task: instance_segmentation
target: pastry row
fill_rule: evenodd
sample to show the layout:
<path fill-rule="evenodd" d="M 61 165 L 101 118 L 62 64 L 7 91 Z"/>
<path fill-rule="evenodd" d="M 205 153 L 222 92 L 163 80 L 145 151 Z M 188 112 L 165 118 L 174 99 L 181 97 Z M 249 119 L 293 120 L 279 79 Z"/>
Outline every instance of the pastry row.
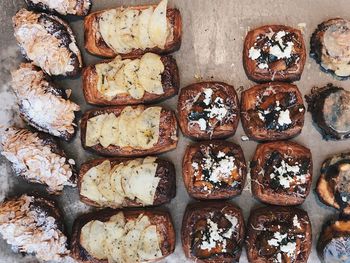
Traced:
<path fill-rule="evenodd" d="M 119 262 L 123 263 L 156 261 L 168 256 L 174 252 L 176 239 L 174 227 L 169 213 L 161 210 L 103 210 L 80 216 L 75 220 L 69 244 L 64 226 L 61 220 L 61 214 L 55 202 L 38 196 L 28 195 L 23 195 L 17 198 L 8 199 L 0 204 L 0 233 L 15 251 L 34 255 L 41 261 L 53 260 L 60 262 L 73 258 L 80 262 Z M 238 262 L 240 257 L 243 244 L 245 243 L 248 259 L 250 263 L 265 262 L 295 262 L 306 263 L 311 252 L 312 240 L 311 223 L 307 214 L 303 209 L 286 207 L 263 207 L 251 211 L 247 226 L 245 225 L 243 216 L 240 208 L 228 202 L 201 202 L 188 205 L 183 217 L 181 233 L 182 246 L 186 257 L 196 262 Z M 350 235 L 348 231 L 349 219 L 340 219 L 326 222 L 318 239 L 317 250 L 320 258 L 325 262 L 347 261 L 350 257 L 348 248 Z M 12 230 L 16 227 L 16 233 Z"/>

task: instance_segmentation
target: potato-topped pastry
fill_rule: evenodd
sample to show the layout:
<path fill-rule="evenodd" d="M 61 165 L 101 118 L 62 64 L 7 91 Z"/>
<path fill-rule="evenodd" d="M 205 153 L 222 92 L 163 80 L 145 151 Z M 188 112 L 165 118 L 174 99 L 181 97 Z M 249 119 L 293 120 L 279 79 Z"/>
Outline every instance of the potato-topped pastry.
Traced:
<path fill-rule="evenodd" d="M 248 78 L 256 82 L 283 81 L 295 81 L 300 79 L 304 66 L 306 58 L 306 50 L 301 31 L 284 25 L 267 25 L 251 30 L 246 36 L 244 44 L 243 57 L 243 64 Z"/>
<path fill-rule="evenodd" d="M 118 54 L 125 58 L 130 58 L 139 56 L 147 52 L 164 53 L 169 53 L 175 51 L 180 48 L 182 27 L 181 16 L 179 10 L 167 8 L 167 0 L 163 0 L 157 5 L 122 7 L 95 12 L 87 16 L 84 23 L 85 37 L 85 46 L 88 51 L 93 54 L 105 57 L 114 57 Z"/>

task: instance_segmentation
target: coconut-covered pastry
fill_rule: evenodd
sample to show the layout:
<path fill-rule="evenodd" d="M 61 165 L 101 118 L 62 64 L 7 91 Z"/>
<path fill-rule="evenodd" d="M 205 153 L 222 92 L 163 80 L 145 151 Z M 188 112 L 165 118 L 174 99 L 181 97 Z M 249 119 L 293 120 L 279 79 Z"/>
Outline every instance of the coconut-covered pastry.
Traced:
<path fill-rule="evenodd" d="M 30 9 L 33 9 L 42 11 L 46 11 L 60 14 L 61 15 L 73 15 L 82 16 L 87 15 L 90 9 L 91 5 L 91 0 L 25 0 L 26 3 Z"/>
<path fill-rule="evenodd" d="M 66 140 L 70 139 L 74 136 L 76 129 L 75 116 L 75 112 L 79 111 L 80 107 L 69 99 L 65 91 L 54 84 L 43 71 L 29 63 L 22 63 L 18 69 L 12 73 L 12 87 L 17 97 L 21 116 L 28 124 L 39 130 Z"/>
<path fill-rule="evenodd" d="M 347 79 L 350 75 L 350 21 L 342 18 L 334 18 L 320 23 L 312 36 L 310 42 L 310 56 L 313 57 L 323 70 L 332 74 L 338 79 L 343 80 Z"/>
<path fill-rule="evenodd" d="M 300 30 L 288 26 L 280 25 L 267 25 L 251 30 L 246 36 L 244 44 L 243 57 L 243 64 L 248 78 L 256 82 L 283 81 L 295 81 L 300 79 L 304 66 L 306 58 L 306 50 L 302 34 Z"/>
<path fill-rule="evenodd" d="M 313 120 L 317 125 L 324 139 L 329 140 L 342 140 L 350 137 L 350 92 L 340 87 L 335 86 L 332 84 L 328 84 L 323 87 L 314 87 L 311 92 L 311 94 L 305 96 L 308 106 L 308 111 L 311 112 Z"/>
<path fill-rule="evenodd" d="M 29 254 L 33 254 L 41 262 L 51 261 L 60 262 L 65 262 L 69 257 L 70 252 L 67 247 L 67 238 L 64 232 L 63 225 L 61 221 L 62 217 L 56 203 L 50 200 L 40 197 L 36 197 L 28 195 L 23 195 L 19 197 L 6 200 L 0 204 L 0 233 L 2 237 L 12 248 L 14 252 Z"/>
<path fill-rule="evenodd" d="M 22 177 L 29 182 L 42 184 L 47 186 L 47 191 L 54 194 L 59 194 L 63 190 L 64 186 L 76 186 L 75 179 L 74 160 L 67 158 L 55 140 L 50 136 L 36 132 L 32 132 L 26 129 L 22 129 L 11 127 L 3 132 L 1 140 L 2 149 L 1 154 L 9 160 L 15 174 Z"/>
<path fill-rule="evenodd" d="M 46 73 L 50 75 L 74 76 L 81 70 L 82 64 L 82 58 L 72 31 L 68 24 L 64 21 L 56 16 L 44 13 L 38 13 L 26 10 L 27 9 L 20 9 L 12 19 L 14 30 L 14 34 L 24 56 L 28 60 L 33 62 L 33 64 L 39 67 Z"/>

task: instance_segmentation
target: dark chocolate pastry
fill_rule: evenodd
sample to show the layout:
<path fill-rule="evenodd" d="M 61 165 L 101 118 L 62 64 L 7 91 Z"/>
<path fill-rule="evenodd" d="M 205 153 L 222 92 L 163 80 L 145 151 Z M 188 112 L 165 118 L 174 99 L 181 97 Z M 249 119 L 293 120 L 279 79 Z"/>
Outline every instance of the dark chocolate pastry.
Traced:
<path fill-rule="evenodd" d="M 267 25 L 255 29 L 249 32 L 245 38 L 243 54 L 243 64 L 248 78 L 256 82 L 281 81 L 295 81 L 300 79 L 304 66 L 306 58 L 306 50 L 301 31 L 284 25 Z"/>
<path fill-rule="evenodd" d="M 287 139 L 295 136 L 299 134 L 303 127 L 305 110 L 301 93 L 296 86 L 291 84 L 278 82 L 271 82 L 254 86 L 251 88 L 242 92 L 241 99 L 241 115 L 243 128 L 247 136 L 251 139 L 261 141 Z"/>
<path fill-rule="evenodd" d="M 335 86 L 332 84 L 328 84 L 322 88 L 315 87 L 312 89 L 311 94 L 305 96 L 308 106 L 308 111 L 311 112 L 313 120 L 317 125 L 325 140 L 341 140 L 349 138 L 350 134 L 350 92 L 340 87 Z"/>
<path fill-rule="evenodd" d="M 287 141 L 279 141 L 277 142 L 271 142 L 258 145 L 254 156 L 251 162 L 251 177 L 252 191 L 253 195 L 263 202 L 276 205 L 281 205 L 285 206 L 292 205 L 297 205 L 303 203 L 310 191 L 312 179 L 312 159 L 310 150 L 296 143 Z"/>
<path fill-rule="evenodd" d="M 183 218 L 181 234 L 183 250 L 187 258 L 191 259 L 199 263 L 220 263 L 239 262 L 244 238 L 244 221 L 241 209 L 230 203 L 201 202 L 189 205 L 188 206 Z"/>
<path fill-rule="evenodd" d="M 200 199 L 223 199 L 232 197 L 240 194 L 244 186 L 247 172 L 245 159 L 242 150 L 240 146 L 231 142 L 225 141 L 206 141 L 187 146 L 183 161 L 183 177 L 186 188 L 188 192 L 192 197 Z"/>
<path fill-rule="evenodd" d="M 262 207 L 251 212 L 248 223 L 246 242 L 248 259 L 250 263 L 272 262 L 285 263 L 306 263 L 311 252 L 312 240 L 311 224 L 308 216 L 306 212 L 300 209 L 292 207 Z"/>
<path fill-rule="evenodd" d="M 347 79 L 350 75 L 350 21 L 342 18 L 334 18 L 320 23 L 312 36 L 310 42 L 310 56 L 313 57 L 324 71 L 330 73 L 338 79 L 343 80 Z"/>

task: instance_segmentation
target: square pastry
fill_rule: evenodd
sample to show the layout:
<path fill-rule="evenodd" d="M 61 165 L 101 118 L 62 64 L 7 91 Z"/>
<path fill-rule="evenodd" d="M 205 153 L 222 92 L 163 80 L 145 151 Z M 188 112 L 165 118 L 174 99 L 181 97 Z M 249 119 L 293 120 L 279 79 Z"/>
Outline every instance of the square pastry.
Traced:
<path fill-rule="evenodd" d="M 240 208 L 237 207 L 230 203 L 223 202 L 219 203 L 211 202 L 209 203 L 201 202 L 193 204 L 187 206 L 184 216 L 182 224 L 181 236 L 183 249 L 186 257 L 196 262 L 208 263 L 239 262 L 244 238 L 244 219 Z"/>
<path fill-rule="evenodd" d="M 271 142 L 258 145 L 257 149 L 251 162 L 251 183 L 253 195 L 261 201 L 270 204 L 287 206 L 290 205 L 297 205 L 303 203 L 310 191 L 312 180 L 312 157 L 309 149 L 296 143 L 288 141 L 279 141 L 277 142 Z"/>
<path fill-rule="evenodd" d="M 199 83 L 193 84 L 181 89 L 178 102 L 178 116 L 181 129 L 184 135 L 196 139 L 211 139 L 228 137 L 234 134 L 237 128 L 239 120 L 239 102 L 237 94 L 233 86 L 220 82 L 203 82 Z"/>
<path fill-rule="evenodd" d="M 256 82 L 281 81 L 295 81 L 300 79 L 304 66 L 306 58 L 306 49 L 301 31 L 284 25 L 267 25 L 249 31 L 245 39 L 243 53 L 243 64 L 248 78 Z"/>
<path fill-rule="evenodd" d="M 304 120 L 305 108 L 303 104 L 302 96 L 297 86 L 291 84 L 279 82 L 273 82 L 256 85 L 242 92 L 241 97 L 241 115 L 243 128 L 246 134 L 250 139 L 260 141 L 288 139 L 294 137 L 300 133 L 304 124 Z"/>
<path fill-rule="evenodd" d="M 311 251 L 312 240 L 311 225 L 308 215 L 304 210 L 292 207 L 264 207 L 252 211 L 248 223 L 246 242 L 248 259 L 250 263 L 273 262 L 280 263 L 285 262 L 302 263 L 306 263 Z"/>
<path fill-rule="evenodd" d="M 242 150 L 240 146 L 231 142 L 225 141 L 207 141 L 189 145 L 187 148 L 183 160 L 183 179 L 187 190 L 190 196 L 199 199 L 224 199 L 239 195 L 244 187 L 247 172 L 245 159 Z"/>

